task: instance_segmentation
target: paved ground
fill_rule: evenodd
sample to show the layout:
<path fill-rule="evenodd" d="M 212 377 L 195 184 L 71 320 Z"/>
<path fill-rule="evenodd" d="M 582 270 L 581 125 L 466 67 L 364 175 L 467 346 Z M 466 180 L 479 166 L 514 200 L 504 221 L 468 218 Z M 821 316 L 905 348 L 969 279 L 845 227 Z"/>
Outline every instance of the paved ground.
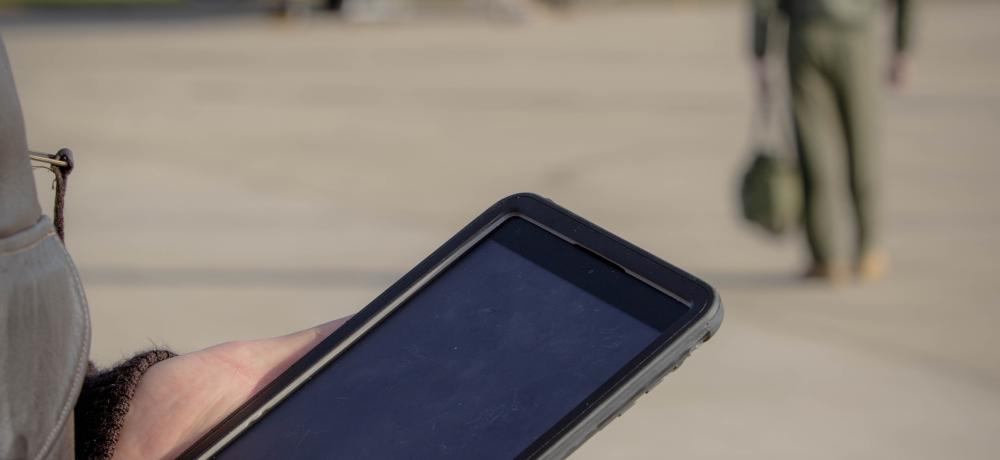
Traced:
<path fill-rule="evenodd" d="M 353 312 L 495 199 L 513 191 L 538 191 L 718 285 L 730 312 L 719 336 L 624 417 L 586 445 L 576 458 L 988 459 L 1000 453 L 1000 348 L 996 261 L 1000 253 L 1000 156 L 1000 52 L 1000 4 L 938 2 L 926 5 L 910 88 L 888 100 L 886 177 L 894 274 L 886 283 L 833 289 L 796 283 L 791 276 L 801 262 L 798 241 L 771 241 L 741 225 L 733 204 L 735 176 L 744 162 L 751 98 L 744 54 L 742 11 L 732 6 L 637 7 L 594 11 L 518 26 L 459 20 L 388 26 L 359 26 L 320 21 L 286 26 L 251 18 L 166 23 L 138 22 L 13 26 L 5 30 L 34 149 L 72 146 L 80 159 L 70 193 L 68 240 L 86 283 L 93 312 L 93 357 L 104 364 L 155 343 L 186 351 L 221 341 L 279 334 Z"/>

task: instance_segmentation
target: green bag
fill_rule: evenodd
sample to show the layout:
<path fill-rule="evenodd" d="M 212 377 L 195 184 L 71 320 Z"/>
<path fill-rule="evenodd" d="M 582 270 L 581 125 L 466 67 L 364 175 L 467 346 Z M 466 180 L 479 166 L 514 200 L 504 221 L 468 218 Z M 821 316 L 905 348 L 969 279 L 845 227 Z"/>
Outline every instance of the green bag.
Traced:
<path fill-rule="evenodd" d="M 743 175 L 741 187 L 741 199 L 743 215 L 749 221 L 774 234 L 781 234 L 797 228 L 802 219 L 803 201 L 801 180 L 796 166 L 790 161 L 772 151 L 765 148 L 756 148 L 753 154 L 754 157 L 749 167 Z"/>
<path fill-rule="evenodd" d="M 757 102 L 757 112 L 752 120 L 752 142 L 755 147 L 751 152 L 752 160 L 742 177 L 740 194 L 743 216 L 750 222 L 773 234 L 780 234 L 795 230 L 801 224 L 804 208 L 803 187 L 799 171 L 795 162 L 782 147 L 789 144 L 788 121 L 780 118 L 775 121 L 772 108 L 774 95 L 765 89 L 759 95 Z"/>

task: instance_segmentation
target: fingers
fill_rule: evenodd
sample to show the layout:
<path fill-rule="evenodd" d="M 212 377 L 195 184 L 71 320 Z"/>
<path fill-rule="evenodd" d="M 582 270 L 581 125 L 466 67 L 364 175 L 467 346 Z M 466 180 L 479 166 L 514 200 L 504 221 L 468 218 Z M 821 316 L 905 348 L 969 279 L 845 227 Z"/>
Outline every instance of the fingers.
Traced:
<path fill-rule="evenodd" d="M 314 347 L 345 323 L 352 316 L 349 316 L 318 325 L 308 329 L 283 336 L 262 340 L 266 345 L 276 351 L 280 351 L 299 355 L 296 359 Z"/>
<path fill-rule="evenodd" d="M 260 379 L 261 385 L 265 385 L 299 359 L 347 321 L 351 317 L 345 317 L 301 331 L 283 336 L 268 339 L 256 340 L 242 343 L 242 355 L 251 362 L 261 377 Z"/>
<path fill-rule="evenodd" d="M 351 315 L 319 325 L 311 329 L 316 335 L 318 339 L 316 343 L 317 344 L 338 329 L 354 315 Z"/>

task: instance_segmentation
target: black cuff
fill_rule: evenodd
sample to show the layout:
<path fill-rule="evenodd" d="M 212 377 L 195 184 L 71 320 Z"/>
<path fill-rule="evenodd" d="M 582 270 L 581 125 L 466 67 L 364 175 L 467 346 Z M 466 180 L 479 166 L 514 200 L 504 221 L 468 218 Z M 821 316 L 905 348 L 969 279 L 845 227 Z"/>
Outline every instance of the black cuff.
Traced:
<path fill-rule="evenodd" d="M 150 350 L 128 359 L 109 369 L 99 370 L 91 363 L 75 408 L 75 452 L 78 459 L 99 459 L 103 460 L 112 458 L 131 401 L 142 376 L 150 367 L 159 362 L 177 355 L 169 350 Z"/>

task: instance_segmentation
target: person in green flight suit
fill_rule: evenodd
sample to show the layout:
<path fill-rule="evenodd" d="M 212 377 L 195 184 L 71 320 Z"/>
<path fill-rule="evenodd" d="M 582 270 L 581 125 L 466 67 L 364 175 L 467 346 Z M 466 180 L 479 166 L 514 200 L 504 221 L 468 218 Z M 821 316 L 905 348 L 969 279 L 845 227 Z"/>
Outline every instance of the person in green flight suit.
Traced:
<path fill-rule="evenodd" d="M 872 280 L 882 277 L 888 269 L 888 257 L 883 245 L 880 224 L 878 187 L 878 112 L 880 68 L 876 58 L 880 54 L 876 48 L 877 22 L 882 5 L 894 4 L 893 48 L 887 71 L 889 83 L 896 87 L 902 84 L 910 41 L 912 2 L 908 0 L 753 0 L 753 50 L 760 92 L 766 97 L 770 88 L 764 59 L 768 49 L 768 25 L 774 17 L 785 17 L 788 25 L 787 61 L 793 122 L 804 189 L 806 232 L 812 260 L 805 277 L 841 281 L 850 276 L 851 270 L 862 279 Z M 856 240 L 853 267 L 836 254 L 833 247 L 834 213 L 839 166 L 837 162 L 845 163 L 855 220 Z M 835 151 L 838 143 L 831 143 L 831 136 L 841 136 L 846 152 Z"/>

